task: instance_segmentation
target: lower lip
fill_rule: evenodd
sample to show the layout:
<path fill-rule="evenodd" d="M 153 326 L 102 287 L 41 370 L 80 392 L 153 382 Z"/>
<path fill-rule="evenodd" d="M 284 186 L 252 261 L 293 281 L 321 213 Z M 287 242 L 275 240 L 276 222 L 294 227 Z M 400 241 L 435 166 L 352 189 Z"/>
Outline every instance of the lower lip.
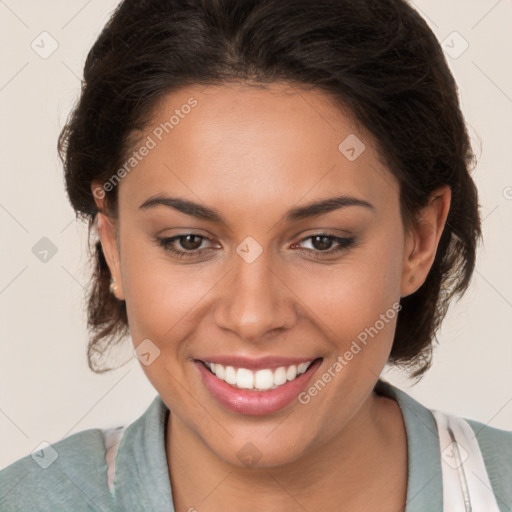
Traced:
<path fill-rule="evenodd" d="M 194 361 L 199 370 L 204 383 L 212 395 L 223 405 L 230 410 L 238 413 L 256 416 L 270 414 L 280 410 L 292 402 L 298 396 L 322 362 L 322 359 L 318 359 L 311 364 L 307 371 L 291 381 L 288 381 L 274 390 L 256 391 L 246 390 L 237 388 L 218 378 L 211 372 L 206 367 L 202 362 Z"/>

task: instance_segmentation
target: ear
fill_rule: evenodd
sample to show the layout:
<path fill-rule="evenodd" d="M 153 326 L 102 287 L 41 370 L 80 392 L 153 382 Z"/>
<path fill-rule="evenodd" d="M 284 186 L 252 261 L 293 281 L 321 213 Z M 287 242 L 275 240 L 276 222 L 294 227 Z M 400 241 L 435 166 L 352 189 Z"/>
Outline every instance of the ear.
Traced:
<path fill-rule="evenodd" d="M 124 300 L 124 292 L 120 267 L 120 253 L 116 235 L 118 227 L 116 220 L 101 212 L 105 211 L 104 207 L 105 203 L 105 192 L 99 182 L 92 182 L 91 189 L 95 202 L 99 211 L 97 215 L 97 228 L 104 255 L 110 270 L 112 276 L 115 280 L 117 287 L 115 291 L 115 295 L 118 300 Z"/>
<path fill-rule="evenodd" d="M 437 189 L 431 194 L 428 204 L 419 212 L 415 224 L 405 235 L 403 266 L 401 285 L 401 297 L 407 296 L 415 292 L 425 281 L 434 261 L 439 241 L 449 212 L 451 201 L 451 188 L 446 185 Z"/>

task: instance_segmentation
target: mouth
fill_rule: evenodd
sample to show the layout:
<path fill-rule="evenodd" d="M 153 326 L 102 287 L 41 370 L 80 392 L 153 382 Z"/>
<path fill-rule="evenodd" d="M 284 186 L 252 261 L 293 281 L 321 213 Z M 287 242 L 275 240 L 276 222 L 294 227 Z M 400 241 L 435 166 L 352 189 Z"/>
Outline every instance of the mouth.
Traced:
<path fill-rule="evenodd" d="M 211 395 L 225 408 L 238 413 L 250 415 L 264 415 L 273 413 L 282 409 L 296 399 L 322 363 L 323 358 L 304 360 L 298 364 L 283 365 L 276 368 L 265 368 L 260 366 L 257 370 L 241 367 L 228 366 L 210 361 L 194 360 L 194 364 L 199 371 L 202 382 Z"/>
<path fill-rule="evenodd" d="M 209 371 L 219 379 L 236 388 L 255 391 L 263 391 L 276 389 L 290 381 L 294 380 L 306 372 L 313 363 L 322 358 L 317 358 L 297 364 L 282 365 L 276 368 L 264 368 L 257 370 L 253 370 L 243 367 L 238 367 L 205 361 L 200 361 Z"/>

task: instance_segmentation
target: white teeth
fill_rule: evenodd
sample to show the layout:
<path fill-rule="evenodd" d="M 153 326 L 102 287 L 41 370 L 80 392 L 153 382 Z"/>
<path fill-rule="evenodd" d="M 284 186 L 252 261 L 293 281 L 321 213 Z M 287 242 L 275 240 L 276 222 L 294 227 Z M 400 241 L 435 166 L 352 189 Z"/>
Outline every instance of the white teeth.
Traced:
<path fill-rule="evenodd" d="M 273 380 L 274 380 L 273 372 L 269 369 L 264 369 L 256 372 L 255 374 L 254 387 L 258 389 L 264 389 L 262 390 L 270 389 L 274 384 Z"/>
<path fill-rule="evenodd" d="M 250 389 L 254 387 L 254 376 L 253 372 L 247 369 L 243 368 L 238 368 L 236 375 L 236 386 L 240 388 L 246 389 Z M 218 378 L 221 379 L 220 375 Z"/>
<path fill-rule="evenodd" d="M 303 363 L 298 365 L 298 373 L 303 373 L 307 368 L 307 363 Z"/>
<path fill-rule="evenodd" d="M 266 390 L 273 389 L 284 384 L 288 381 L 293 380 L 307 370 L 313 361 L 309 361 L 298 365 L 293 365 L 286 367 L 282 366 L 274 370 L 268 369 L 264 369 L 254 372 L 245 368 L 240 368 L 236 369 L 231 366 L 224 367 L 220 364 L 205 362 L 206 366 L 220 379 L 232 385 L 242 389 L 261 390 Z"/>
<path fill-rule="evenodd" d="M 274 385 L 278 386 L 283 384 L 287 381 L 286 376 L 286 368 L 284 367 L 280 367 L 275 370 L 274 375 Z"/>
<path fill-rule="evenodd" d="M 220 379 L 225 380 L 225 369 L 222 365 L 218 364 L 216 364 L 215 367 L 215 371 L 216 375 L 218 375 Z"/>
<path fill-rule="evenodd" d="M 287 368 L 286 377 L 289 382 L 290 381 L 296 378 L 296 377 L 298 370 L 297 366 L 291 366 Z"/>
<path fill-rule="evenodd" d="M 231 366 L 227 366 L 226 369 L 225 376 L 225 380 L 228 384 L 235 385 L 237 381 L 236 372 L 236 370 Z"/>

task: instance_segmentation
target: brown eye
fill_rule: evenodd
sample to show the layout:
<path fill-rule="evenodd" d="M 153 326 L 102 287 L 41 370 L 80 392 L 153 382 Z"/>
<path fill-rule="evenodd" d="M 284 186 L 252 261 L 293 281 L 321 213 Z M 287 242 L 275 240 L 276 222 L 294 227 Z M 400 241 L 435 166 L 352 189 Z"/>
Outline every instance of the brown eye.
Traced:
<path fill-rule="evenodd" d="M 328 250 L 332 245 L 335 241 L 330 237 L 326 235 L 316 235 L 311 237 L 312 243 L 315 249 L 322 251 Z"/>
<path fill-rule="evenodd" d="M 193 233 L 184 234 L 169 238 L 163 238 L 157 237 L 153 239 L 154 243 L 158 246 L 163 248 L 167 252 L 178 258 L 183 258 L 196 257 L 211 248 L 209 247 L 201 247 L 204 241 L 209 241 L 209 239 L 203 236 Z"/>
<path fill-rule="evenodd" d="M 202 242 L 204 238 L 198 235 L 192 234 L 181 236 L 179 238 L 181 247 L 187 250 L 192 250 L 190 251 L 196 250 L 200 247 Z"/>
<path fill-rule="evenodd" d="M 333 235 L 329 235 L 324 233 L 320 233 L 305 238 L 293 246 L 299 246 L 306 241 L 310 241 L 311 248 L 299 248 L 301 251 L 319 258 L 331 256 L 342 251 L 347 250 L 355 244 L 355 237 L 345 238 L 337 237 Z M 334 244 L 336 244 L 334 249 L 331 249 Z"/>

